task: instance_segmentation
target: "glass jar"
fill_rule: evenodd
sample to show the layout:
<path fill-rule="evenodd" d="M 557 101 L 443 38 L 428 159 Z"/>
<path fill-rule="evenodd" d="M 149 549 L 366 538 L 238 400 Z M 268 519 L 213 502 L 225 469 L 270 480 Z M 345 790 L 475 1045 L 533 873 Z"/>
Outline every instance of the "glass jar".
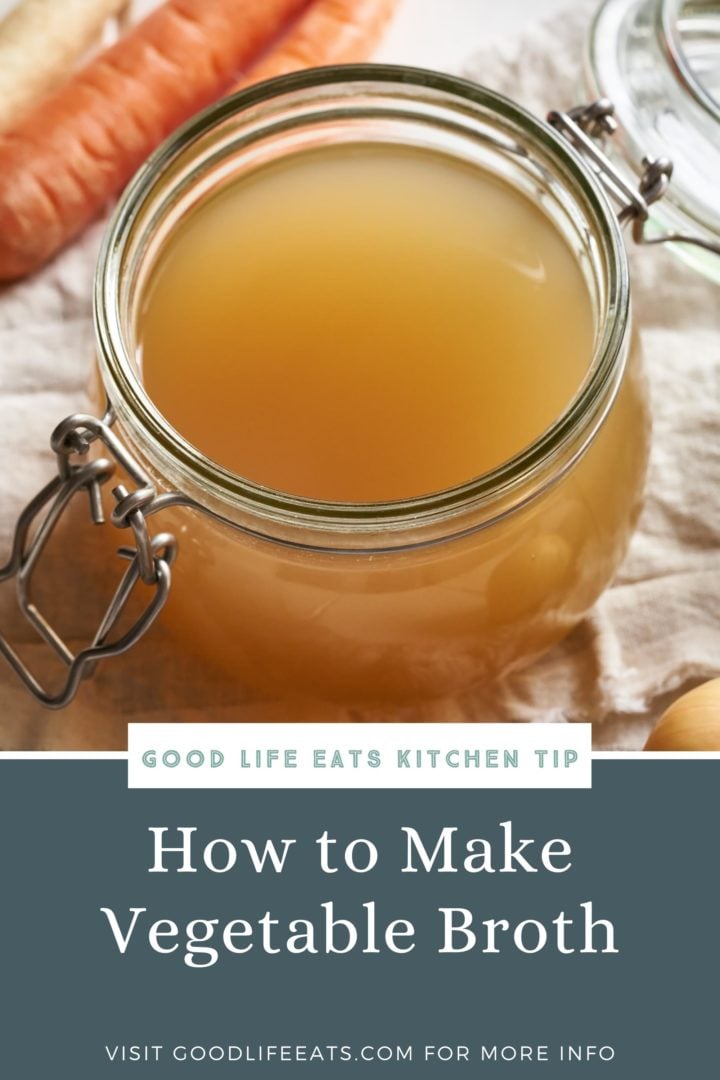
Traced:
<path fill-rule="evenodd" d="M 309 696 L 345 703 L 406 703 L 468 691 L 535 659 L 580 621 L 616 572 L 639 512 L 648 452 L 649 419 L 638 348 L 632 332 L 627 258 L 618 220 L 593 169 L 560 134 L 513 103 L 473 84 L 428 71 L 370 65 L 300 73 L 247 90 L 201 114 L 162 147 L 138 174 L 121 200 L 105 238 L 96 277 L 95 308 L 99 370 L 114 426 L 69 421 L 53 440 L 66 472 L 71 454 L 83 456 L 97 434 L 127 471 L 137 490 L 115 489 L 114 524 L 132 527 L 139 552 L 145 546 L 145 570 L 135 557 L 128 592 L 139 576 L 157 587 L 156 609 L 170 596 L 162 618 L 186 648 L 233 672 L 239 683 L 282 697 Z M 146 394 L 135 358 L 135 322 L 150 270 L 176 222 L 246 170 L 327 143 L 395 142 L 457 158 L 514 186 L 543 209 L 570 246 L 586 280 L 594 311 L 594 353 L 577 396 L 536 441 L 496 469 L 449 490 L 394 503 L 342 504 L 299 499 L 256 485 L 209 460 L 172 429 Z M 123 649 L 107 644 L 124 596 L 120 595 L 93 647 L 86 661 Z M 169 536 L 177 538 L 178 555 L 169 589 Z M 157 525 L 164 534 L 147 548 L 147 536 Z M 68 692 L 45 703 L 65 704 Z"/>
<path fill-rule="evenodd" d="M 705 241 L 713 250 L 694 244 L 673 244 L 674 253 L 711 279 L 720 282 L 720 62 L 720 3 L 716 0 L 605 0 L 598 10 L 591 29 L 586 57 L 585 83 L 592 97 L 605 97 L 612 101 L 618 128 L 606 147 L 614 164 L 631 180 L 642 175 L 646 155 L 672 157 L 673 179 L 665 198 L 653 207 L 650 234 L 690 234 Z"/>

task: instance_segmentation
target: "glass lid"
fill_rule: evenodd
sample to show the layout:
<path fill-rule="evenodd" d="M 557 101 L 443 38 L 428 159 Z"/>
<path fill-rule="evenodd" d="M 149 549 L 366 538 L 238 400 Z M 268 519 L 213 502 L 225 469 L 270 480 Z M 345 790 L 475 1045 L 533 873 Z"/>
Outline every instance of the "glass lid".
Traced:
<path fill-rule="evenodd" d="M 609 98 L 614 104 L 618 129 L 604 148 L 617 167 L 634 179 L 642 174 L 643 158 L 668 157 L 674 164 L 673 178 L 665 197 L 652 207 L 649 233 L 674 232 L 695 235 L 717 245 L 720 241 L 720 0 L 605 0 L 592 23 L 587 53 L 586 78 L 591 96 Z M 672 245 L 677 254 L 706 275 L 720 282 L 720 255 L 682 243 Z"/>

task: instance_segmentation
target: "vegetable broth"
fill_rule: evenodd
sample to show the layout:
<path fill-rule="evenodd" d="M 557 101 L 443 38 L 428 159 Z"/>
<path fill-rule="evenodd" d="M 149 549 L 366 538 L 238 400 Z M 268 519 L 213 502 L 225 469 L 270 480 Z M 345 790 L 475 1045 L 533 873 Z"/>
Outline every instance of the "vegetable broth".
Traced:
<path fill-rule="evenodd" d="M 460 161 L 395 145 L 333 146 L 297 155 L 253 172 L 188 216 L 171 236 L 154 270 L 137 329 L 143 377 L 148 392 L 170 423 L 205 455 L 248 480 L 298 496 L 344 502 L 398 501 L 461 484 L 509 459 L 539 436 L 567 407 L 586 376 L 593 350 L 593 312 L 579 263 L 552 222 L 517 190 Z"/>
<path fill-rule="evenodd" d="M 172 424 L 207 456 L 248 479 L 296 495 L 339 501 L 402 500 L 470 480 L 524 449 L 565 411 L 588 375 L 598 322 L 580 262 L 549 218 L 525 196 L 475 167 L 426 151 L 394 145 L 336 146 L 286 158 L 244 177 L 184 218 L 166 241 L 145 284 L 137 320 L 138 354 L 147 391 Z M 627 364 L 619 392 L 590 446 L 539 495 L 484 527 L 463 529 L 475 516 L 447 523 L 447 539 L 426 546 L 419 525 L 395 551 L 380 521 L 369 551 L 325 550 L 322 531 L 299 524 L 300 542 L 288 547 L 180 507 L 163 510 L 162 522 L 181 542 L 165 621 L 185 645 L 262 696 L 326 698 L 344 705 L 404 703 L 457 694 L 491 681 L 536 657 L 576 625 L 611 578 L 626 548 L 640 505 L 648 448 L 648 419 L 639 356 L 628 327 L 622 348 Z"/>

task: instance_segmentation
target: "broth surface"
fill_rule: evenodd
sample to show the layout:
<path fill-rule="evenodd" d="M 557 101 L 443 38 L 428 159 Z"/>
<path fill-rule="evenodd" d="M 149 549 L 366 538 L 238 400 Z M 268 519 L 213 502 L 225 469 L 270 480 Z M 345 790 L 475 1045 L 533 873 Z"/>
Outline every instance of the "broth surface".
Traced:
<path fill-rule="evenodd" d="M 588 289 L 572 252 L 551 222 L 524 196 L 476 169 L 437 154 L 393 145 L 333 146 L 283 159 L 243 178 L 185 218 L 171 235 L 152 273 L 137 326 L 139 360 L 147 392 L 173 426 L 207 456 L 245 478 L 294 495 L 334 501 L 370 502 L 409 498 L 466 482 L 513 456 L 543 432 L 568 406 L 587 374 L 593 350 L 593 316 Z"/>

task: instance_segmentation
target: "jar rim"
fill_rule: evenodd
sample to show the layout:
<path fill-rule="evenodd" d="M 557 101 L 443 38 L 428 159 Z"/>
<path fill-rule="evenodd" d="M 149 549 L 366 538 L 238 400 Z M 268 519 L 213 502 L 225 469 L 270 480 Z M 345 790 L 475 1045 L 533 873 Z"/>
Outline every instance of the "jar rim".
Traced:
<path fill-rule="evenodd" d="M 720 105 L 693 62 L 693 53 L 716 49 L 720 5 L 702 0 L 602 0 L 591 19 L 584 55 L 584 80 L 590 99 L 607 98 L 614 106 L 614 118 L 618 127 L 606 149 L 608 157 L 633 185 L 642 177 L 645 159 L 670 158 L 674 170 L 666 194 L 650 206 L 648 232 L 660 236 L 673 233 L 678 239 L 667 244 L 670 253 L 713 281 L 720 281 L 720 259 L 715 251 L 720 240 L 720 206 L 717 199 Z M 682 236 L 694 237 L 697 242 L 683 243 Z"/>
<path fill-rule="evenodd" d="M 658 25 L 661 41 L 676 76 L 686 91 L 720 124 L 720 104 L 708 91 L 694 70 L 687 55 L 681 31 L 681 14 L 689 0 L 661 0 L 657 13 Z"/>
<path fill-rule="evenodd" d="M 422 68 L 380 64 L 356 64 L 311 69 L 258 83 L 207 108 L 175 132 L 143 165 L 124 192 L 105 231 L 95 276 L 94 319 L 102 373 L 107 388 L 108 377 L 137 425 L 190 482 L 209 489 L 227 505 L 239 505 L 262 516 L 308 527 L 362 529 L 415 526 L 460 514 L 528 483 L 578 439 L 578 434 L 592 428 L 569 464 L 585 451 L 600 424 L 591 425 L 621 371 L 629 317 L 630 294 L 627 255 L 617 217 L 600 182 L 575 149 L 551 127 L 508 98 L 467 80 Z M 211 460 L 173 428 L 149 397 L 131 361 L 124 338 L 119 285 L 123 255 L 141 207 L 180 154 L 225 121 L 271 99 L 322 87 L 346 88 L 357 83 L 435 91 L 466 106 L 476 106 L 523 129 L 575 183 L 593 217 L 603 248 L 606 272 L 606 299 L 600 317 L 600 332 L 586 378 L 561 415 L 533 441 L 504 463 L 459 485 L 404 500 L 356 503 L 332 502 L 296 496 L 255 483 Z"/>

